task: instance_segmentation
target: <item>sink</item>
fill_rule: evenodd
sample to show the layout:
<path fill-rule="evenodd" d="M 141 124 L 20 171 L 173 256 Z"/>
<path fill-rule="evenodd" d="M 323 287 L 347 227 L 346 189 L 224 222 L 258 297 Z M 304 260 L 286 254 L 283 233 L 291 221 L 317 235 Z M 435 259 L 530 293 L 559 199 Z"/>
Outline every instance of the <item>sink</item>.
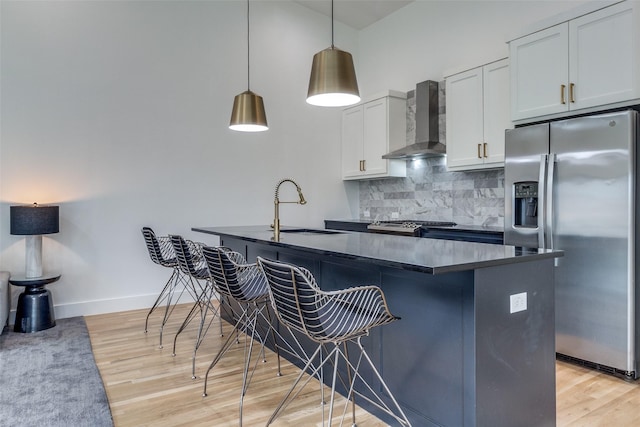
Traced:
<path fill-rule="evenodd" d="M 342 234 L 342 232 L 338 231 L 322 229 L 316 229 L 300 228 L 298 229 L 282 229 L 281 228 L 280 233 L 284 233 L 307 234 L 311 235 L 316 234 L 323 234 L 327 235 L 334 234 Z"/>

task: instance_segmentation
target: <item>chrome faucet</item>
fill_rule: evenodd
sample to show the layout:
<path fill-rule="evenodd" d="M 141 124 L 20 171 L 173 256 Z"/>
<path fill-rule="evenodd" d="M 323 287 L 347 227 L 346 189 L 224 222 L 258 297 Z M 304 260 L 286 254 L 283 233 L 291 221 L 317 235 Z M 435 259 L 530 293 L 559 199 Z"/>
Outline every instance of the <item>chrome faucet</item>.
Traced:
<path fill-rule="evenodd" d="M 285 178 L 280 181 L 276 186 L 275 193 L 274 205 L 275 209 L 274 222 L 271 226 L 274 230 L 274 240 L 279 241 L 280 228 L 279 211 L 279 205 L 283 203 L 294 203 L 303 205 L 307 203 L 302 193 L 300 186 L 296 182 L 291 179 Z M 281 185 L 286 182 L 290 182 L 295 186 L 299 196 L 299 201 L 286 201 L 284 202 L 279 200 L 279 190 Z"/>

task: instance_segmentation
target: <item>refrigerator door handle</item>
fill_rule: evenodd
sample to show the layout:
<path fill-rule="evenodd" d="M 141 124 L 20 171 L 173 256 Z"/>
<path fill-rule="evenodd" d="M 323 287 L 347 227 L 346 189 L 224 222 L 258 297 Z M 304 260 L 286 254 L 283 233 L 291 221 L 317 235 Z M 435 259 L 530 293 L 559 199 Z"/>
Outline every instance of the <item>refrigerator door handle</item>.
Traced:
<path fill-rule="evenodd" d="M 546 221 L 545 219 L 546 227 L 546 238 L 548 243 L 547 248 L 553 250 L 554 246 L 553 236 L 554 230 L 553 205 L 553 195 L 554 181 L 556 157 L 556 153 L 550 153 L 548 156 L 548 163 L 545 196 L 545 204 L 546 209 L 545 213 Z M 557 257 L 556 259 L 556 266 L 557 264 Z"/>
<path fill-rule="evenodd" d="M 546 224 L 546 185 L 548 154 L 541 154 L 539 169 L 538 202 L 539 200 L 538 213 L 538 248 L 546 248 L 545 236 Z"/>

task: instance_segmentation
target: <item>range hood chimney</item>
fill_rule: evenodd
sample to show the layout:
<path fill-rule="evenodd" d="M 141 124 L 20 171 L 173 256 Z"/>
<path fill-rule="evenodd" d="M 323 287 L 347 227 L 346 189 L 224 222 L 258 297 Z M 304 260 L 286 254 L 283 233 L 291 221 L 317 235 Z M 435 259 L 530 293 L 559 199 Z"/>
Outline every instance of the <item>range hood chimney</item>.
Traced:
<path fill-rule="evenodd" d="M 416 127 L 416 139 L 414 143 L 410 144 L 405 147 L 391 152 L 382 156 L 385 159 L 411 159 L 441 156 L 446 154 L 446 146 L 439 141 L 439 113 L 438 90 L 439 86 L 438 82 L 427 80 L 416 85 L 415 95 L 416 111 L 415 115 Z"/>

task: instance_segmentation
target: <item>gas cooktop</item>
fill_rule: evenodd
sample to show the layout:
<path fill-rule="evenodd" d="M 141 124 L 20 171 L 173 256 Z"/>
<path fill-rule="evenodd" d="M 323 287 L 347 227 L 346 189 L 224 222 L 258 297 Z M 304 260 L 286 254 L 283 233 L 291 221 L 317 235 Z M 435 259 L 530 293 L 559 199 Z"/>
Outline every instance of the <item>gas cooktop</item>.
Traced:
<path fill-rule="evenodd" d="M 393 220 L 391 221 L 375 221 L 367 226 L 367 229 L 373 232 L 393 234 L 398 234 L 414 236 L 419 236 L 421 227 L 437 227 L 435 226 L 444 227 L 450 227 L 458 225 L 454 222 L 438 221 L 403 220 Z"/>
<path fill-rule="evenodd" d="M 421 226 L 429 226 L 452 227 L 458 224 L 454 222 L 442 221 L 435 221 L 413 220 L 390 220 L 388 221 L 374 221 L 373 225 L 374 224 L 396 224 L 405 225 L 408 227 L 412 225 Z"/>

